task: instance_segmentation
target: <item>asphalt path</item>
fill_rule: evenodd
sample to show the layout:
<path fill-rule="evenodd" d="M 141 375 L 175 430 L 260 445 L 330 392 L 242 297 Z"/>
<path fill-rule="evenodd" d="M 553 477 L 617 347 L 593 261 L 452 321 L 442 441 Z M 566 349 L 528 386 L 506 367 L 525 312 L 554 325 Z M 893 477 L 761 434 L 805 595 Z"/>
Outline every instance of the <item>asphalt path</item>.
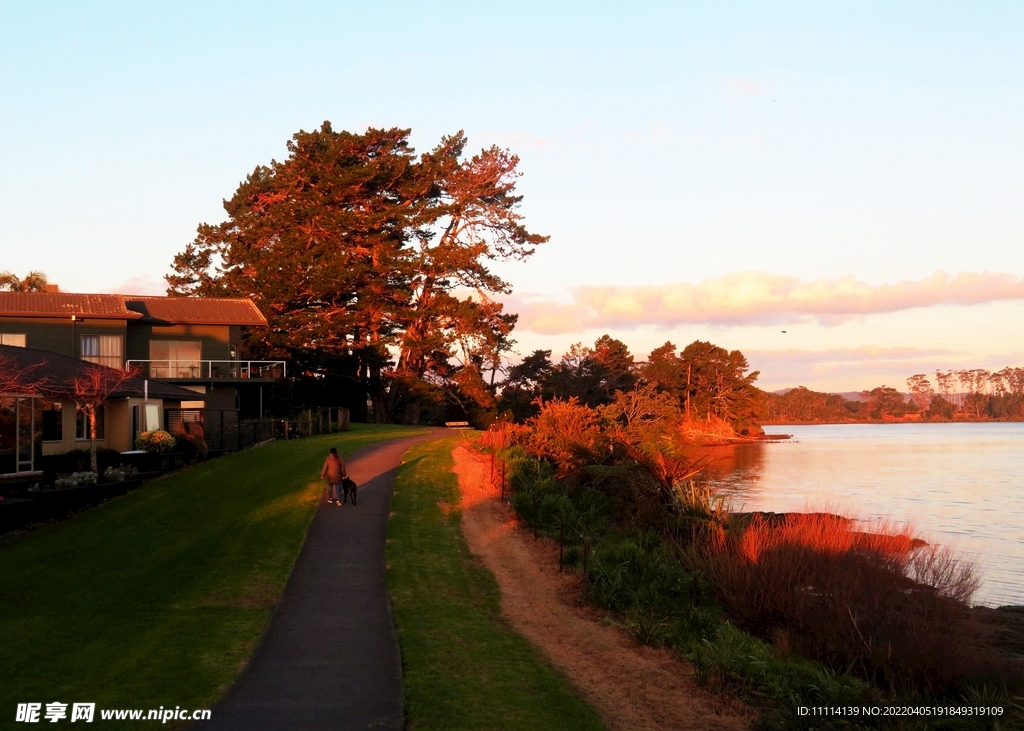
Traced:
<path fill-rule="evenodd" d="M 432 429 L 430 434 L 378 443 L 357 452 L 347 462 L 349 476 L 359 485 L 357 506 L 336 507 L 322 499 L 294 568 L 265 633 L 252 658 L 224 699 L 212 709 L 210 721 L 194 724 L 193 729 L 291 731 L 381 729 L 400 731 L 403 727 L 404 698 L 400 652 L 385 580 L 385 541 L 393 483 L 403 454 L 415 444 L 453 434 L 446 429 Z"/>

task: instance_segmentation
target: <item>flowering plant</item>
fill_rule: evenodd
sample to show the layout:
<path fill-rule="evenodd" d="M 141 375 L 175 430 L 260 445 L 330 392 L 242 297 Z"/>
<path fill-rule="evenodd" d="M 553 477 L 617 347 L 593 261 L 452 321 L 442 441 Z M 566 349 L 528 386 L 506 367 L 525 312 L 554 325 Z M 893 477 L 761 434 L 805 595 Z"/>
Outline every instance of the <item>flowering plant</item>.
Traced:
<path fill-rule="evenodd" d="M 136 440 L 135 445 L 136 449 L 144 450 L 150 452 L 165 453 L 171 450 L 175 445 L 175 440 L 173 436 L 164 430 L 154 430 L 141 433 Z"/>

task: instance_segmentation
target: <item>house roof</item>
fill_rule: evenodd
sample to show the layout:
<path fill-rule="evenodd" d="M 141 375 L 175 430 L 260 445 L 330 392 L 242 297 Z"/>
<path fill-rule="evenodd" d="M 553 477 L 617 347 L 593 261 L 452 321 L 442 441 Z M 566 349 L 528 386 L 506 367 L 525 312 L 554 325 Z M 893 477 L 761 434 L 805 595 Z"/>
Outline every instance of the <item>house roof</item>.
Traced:
<path fill-rule="evenodd" d="M 124 296 L 125 305 L 129 309 L 142 316 L 145 321 L 157 321 L 176 324 L 217 324 L 255 326 L 267 326 L 268 322 L 253 302 L 247 298 L 201 298 L 179 297 L 146 297 Z"/>
<path fill-rule="evenodd" d="M 1 291 L 0 296 L 0 316 L 26 317 L 69 318 L 74 315 L 80 318 L 136 320 L 143 316 L 126 308 L 124 296 L 112 294 L 80 294 L 57 292 L 15 292 Z"/>
<path fill-rule="evenodd" d="M 109 371 L 113 369 L 42 350 L 0 345 L 0 385 L 9 378 L 14 381 L 14 385 L 4 390 L 10 393 L 20 393 L 38 391 L 40 395 L 71 397 L 74 393 L 74 381 L 93 369 Z M 205 400 L 205 395 L 156 380 L 149 379 L 148 394 L 151 399 L 184 400 Z M 146 382 L 141 376 L 135 376 L 124 381 L 116 391 L 111 394 L 111 398 L 142 397 L 146 392 Z"/>
<path fill-rule="evenodd" d="M 154 297 L 112 294 L 82 294 L 58 292 L 14 292 L 0 291 L 0 317 L 69 318 L 73 315 L 81 319 L 109 319 L 167 324 L 189 324 L 267 326 L 266 319 L 252 301 L 246 298 L 220 298 Z"/>

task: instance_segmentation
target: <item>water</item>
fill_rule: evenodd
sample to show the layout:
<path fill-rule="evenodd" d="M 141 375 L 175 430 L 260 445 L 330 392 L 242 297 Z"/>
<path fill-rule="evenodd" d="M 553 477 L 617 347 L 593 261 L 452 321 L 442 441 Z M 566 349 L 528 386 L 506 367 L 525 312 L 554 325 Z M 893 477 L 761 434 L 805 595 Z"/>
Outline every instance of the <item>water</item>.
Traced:
<path fill-rule="evenodd" d="M 1024 423 L 811 425 L 769 427 L 767 432 L 793 434 L 792 441 L 713 449 L 715 460 L 706 473 L 713 486 L 728 498 L 736 510 L 790 511 L 827 510 L 867 520 L 885 520 L 911 524 L 923 539 L 952 547 L 979 563 L 983 583 L 973 602 L 995 606 L 1007 604 L 1024 605 Z"/>

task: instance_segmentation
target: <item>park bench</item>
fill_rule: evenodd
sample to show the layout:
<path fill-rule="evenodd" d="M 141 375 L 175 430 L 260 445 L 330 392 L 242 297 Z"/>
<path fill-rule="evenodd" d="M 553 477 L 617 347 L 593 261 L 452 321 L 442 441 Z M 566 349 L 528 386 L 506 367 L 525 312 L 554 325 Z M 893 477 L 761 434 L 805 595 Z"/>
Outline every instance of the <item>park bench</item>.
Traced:
<path fill-rule="evenodd" d="M 452 429 L 468 429 L 470 424 L 466 421 L 449 421 L 444 423 L 446 427 Z"/>

